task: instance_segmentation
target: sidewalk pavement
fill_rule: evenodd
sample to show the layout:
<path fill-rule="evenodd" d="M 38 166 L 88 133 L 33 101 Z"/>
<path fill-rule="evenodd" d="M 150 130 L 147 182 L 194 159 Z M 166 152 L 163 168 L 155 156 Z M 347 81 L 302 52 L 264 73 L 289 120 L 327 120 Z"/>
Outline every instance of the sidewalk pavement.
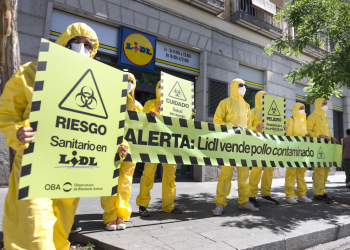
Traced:
<path fill-rule="evenodd" d="M 211 211 L 216 207 L 214 202 L 217 182 L 177 182 L 177 198 L 174 204 L 187 213 L 180 215 L 161 212 L 161 183 L 155 183 L 151 194 L 152 198 L 149 209 L 153 213 L 150 217 L 140 218 L 137 213 L 136 198 L 138 194 L 140 185 L 136 183 L 132 185 L 132 191 L 130 203 L 134 212 L 127 223 L 127 229 L 123 231 L 105 231 L 102 218 L 103 211 L 100 205 L 100 197 L 81 198 L 76 214 L 76 219 L 84 230 L 78 234 L 70 235 L 73 241 L 85 243 L 90 242 L 102 249 L 241 249 L 277 250 L 288 249 L 304 249 L 340 239 L 350 235 L 350 189 L 345 188 L 345 174 L 330 176 L 327 185 L 328 195 L 339 197 L 344 204 L 338 203 L 330 205 L 319 202 L 315 202 L 307 204 L 301 203 L 292 205 L 285 202 L 284 179 L 273 179 L 272 195 L 279 198 L 281 205 L 276 205 L 261 203 L 260 212 L 251 212 L 238 210 L 237 197 L 237 182 L 233 180 L 231 192 L 228 198 L 228 204 L 222 216 L 214 217 Z M 306 180 L 309 188 L 308 197 L 312 197 L 312 178 L 307 176 Z M 2 207 L 7 189 L 0 189 L 0 207 Z M 1 218 L 4 209 L 0 209 Z"/>

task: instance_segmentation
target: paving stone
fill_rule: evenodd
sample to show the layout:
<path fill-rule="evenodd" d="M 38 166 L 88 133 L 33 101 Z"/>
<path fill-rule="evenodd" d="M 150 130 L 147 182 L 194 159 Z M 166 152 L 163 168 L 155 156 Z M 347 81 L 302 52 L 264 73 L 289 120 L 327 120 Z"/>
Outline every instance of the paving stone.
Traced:
<path fill-rule="evenodd" d="M 109 18 L 115 21 L 120 22 L 121 22 L 121 11 L 120 6 L 110 3 L 107 3 L 108 9 L 108 14 Z"/>
<path fill-rule="evenodd" d="M 170 30 L 169 37 L 170 39 L 177 40 L 179 39 L 181 31 L 181 28 L 178 27 L 174 25 L 172 25 Z"/>
<path fill-rule="evenodd" d="M 135 12 L 135 27 L 143 30 L 146 30 L 148 18 L 147 16 L 139 13 Z"/>
<path fill-rule="evenodd" d="M 75 8 L 80 9 L 79 1 L 77 0 L 66 0 L 67 5 L 72 7 Z"/>
<path fill-rule="evenodd" d="M 94 13 L 94 10 L 92 0 L 80 0 L 80 5 L 82 10 L 87 12 Z"/>
<path fill-rule="evenodd" d="M 134 26 L 134 15 L 133 11 L 130 10 L 122 7 L 121 9 L 122 21 L 122 22 L 131 26 Z"/>
<path fill-rule="evenodd" d="M 107 6 L 106 1 L 102 0 L 93 0 L 94 8 L 95 6 L 95 11 L 96 15 L 98 15 L 106 18 L 108 17 Z"/>
<path fill-rule="evenodd" d="M 161 23 L 157 20 L 153 18 L 149 18 L 148 22 L 147 31 L 154 33 L 158 33 L 159 25 Z"/>

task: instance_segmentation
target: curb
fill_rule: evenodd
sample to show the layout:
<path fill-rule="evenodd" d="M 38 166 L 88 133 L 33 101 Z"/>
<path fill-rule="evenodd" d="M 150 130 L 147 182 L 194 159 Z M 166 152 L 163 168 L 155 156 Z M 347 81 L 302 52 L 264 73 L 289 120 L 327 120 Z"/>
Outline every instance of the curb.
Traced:
<path fill-rule="evenodd" d="M 310 248 L 318 245 L 327 243 L 342 239 L 348 237 L 350 234 L 350 223 L 346 224 L 338 225 L 328 229 L 314 232 L 307 234 L 297 236 L 257 246 L 241 249 L 244 250 L 297 250 Z M 76 234 L 70 235 L 69 239 L 85 244 L 89 242 L 93 244 L 97 247 L 107 250 L 121 250 L 123 249 L 100 241 L 90 237 L 87 235 L 78 233 Z M 349 202 L 346 204 L 350 204 L 350 199 L 343 198 Z"/>

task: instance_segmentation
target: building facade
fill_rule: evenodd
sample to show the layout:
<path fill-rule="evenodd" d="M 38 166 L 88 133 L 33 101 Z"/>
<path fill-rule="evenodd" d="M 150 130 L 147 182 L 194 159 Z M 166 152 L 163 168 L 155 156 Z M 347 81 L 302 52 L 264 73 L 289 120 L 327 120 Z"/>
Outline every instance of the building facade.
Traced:
<path fill-rule="evenodd" d="M 95 30 L 101 44 L 95 59 L 114 67 L 132 72 L 138 80 L 136 98 L 142 103 L 155 97 L 155 85 L 160 78 L 160 72 L 163 71 L 193 81 L 195 85 L 195 107 L 197 111 L 196 120 L 212 122 L 218 102 L 230 95 L 230 81 L 239 77 L 246 81 L 248 89 L 245 99 L 253 108 L 255 92 L 265 90 L 270 95 L 286 98 L 287 117 L 292 115 L 292 106 L 296 101 L 303 102 L 306 94 L 302 89 L 307 85 L 307 81 L 290 84 L 284 80 L 284 75 L 294 68 L 300 67 L 302 61 L 309 61 L 326 53 L 332 47 L 326 44 L 310 45 L 299 58 L 292 58 L 278 54 L 268 56 L 264 54 L 264 47 L 274 39 L 281 37 L 288 32 L 293 33 L 292 29 L 287 30 L 284 23 L 273 21 L 272 17 L 285 0 L 228 0 L 224 1 L 210 0 L 179 1 L 175 0 L 28 0 L 18 2 L 18 29 L 22 64 L 37 59 L 41 37 L 56 41 L 58 35 L 72 22 L 85 22 Z M 117 67 L 118 43 L 120 27 L 126 27 L 156 37 L 156 68 L 154 73 L 147 73 L 133 69 Z M 350 93 L 348 89 L 344 89 L 342 98 L 330 97 L 328 114 L 331 129 L 336 137 L 342 138 L 346 129 L 350 127 Z M 214 181 L 218 179 L 221 168 L 210 166 L 177 166 L 179 178 L 189 178 L 199 181 Z M 139 164 L 134 177 L 139 178 L 142 172 L 142 165 Z M 315 108 L 311 105 L 306 107 L 309 114 Z M 277 174 L 283 175 L 283 170 L 276 169 Z M 161 177 L 161 168 L 156 174 Z"/>

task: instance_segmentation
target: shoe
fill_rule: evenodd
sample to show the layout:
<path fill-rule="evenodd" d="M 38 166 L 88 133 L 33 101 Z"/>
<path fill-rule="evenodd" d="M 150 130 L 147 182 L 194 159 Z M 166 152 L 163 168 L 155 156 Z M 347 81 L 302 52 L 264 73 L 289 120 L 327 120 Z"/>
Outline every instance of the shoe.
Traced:
<path fill-rule="evenodd" d="M 111 231 L 115 231 L 117 229 L 117 225 L 115 221 L 112 221 L 108 223 L 105 228 L 107 229 L 105 230 Z"/>
<path fill-rule="evenodd" d="M 141 217 L 146 217 L 150 215 L 151 214 L 147 209 L 146 207 L 140 206 L 139 207 L 139 213 Z"/>
<path fill-rule="evenodd" d="M 249 200 L 250 204 L 251 203 L 256 207 L 260 207 L 260 203 L 257 201 L 256 197 L 250 197 Z"/>
<path fill-rule="evenodd" d="M 293 204 L 297 204 L 298 202 L 295 198 L 291 197 L 287 197 L 286 200 L 288 203 Z"/>
<path fill-rule="evenodd" d="M 301 196 L 297 198 L 299 199 L 298 200 L 305 203 L 310 203 L 313 201 L 306 196 Z"/>
<path fill-rule="evenodd" d="M 71 229 L 71 232 L 69 233 L 77 233 L 81 231 L 82 231 L 82 229 L 78 224 L 74 223 L 73 224 L 73 225 Z"/>
<path fill-rule="evenodd" d="M 270 196 L 270 195 L 266 196 L 262 196 L 261 201 L 267 203 L 279 205 L 280 203 L 276 200 L 271 197 Z"/>
<path fill-rule="evenodd" d="M 316 195 L 314 196 L 314 200 L 319 201 L 325 202 L 327 204 L 332 204 L 334 201 L 326 194 L 322 195 Z"/>
<path fill-rule="evenodd" d="M 125 221 L 120 217 L 118 217 L 117 220 L 117 229 L 120 230 L 125 230 L 126 226 Z"/>
<path fill-rule="evenodd" d="M 213 211 L 213 215 L 216 216 L 221 216 L 223 212 L 223 208 L 224 209 L 222 205 L 217 205 L 215 209 Z"/>
<path fill-rule="evenodd" d="M 181 210 L 175 207 L 171 210 L 171 213 L 176 214 L 183 214 L 185 213 Z"/>
<path fill-rule="evenodd" d="M 248 202 L 244 203 L 243 205 L 239 205 L 239 209 L 243 210 L 247 210 L 255 212 L 258 212 L 259 210 L 258 208 L 254 207 L 252 203 Z"/>

